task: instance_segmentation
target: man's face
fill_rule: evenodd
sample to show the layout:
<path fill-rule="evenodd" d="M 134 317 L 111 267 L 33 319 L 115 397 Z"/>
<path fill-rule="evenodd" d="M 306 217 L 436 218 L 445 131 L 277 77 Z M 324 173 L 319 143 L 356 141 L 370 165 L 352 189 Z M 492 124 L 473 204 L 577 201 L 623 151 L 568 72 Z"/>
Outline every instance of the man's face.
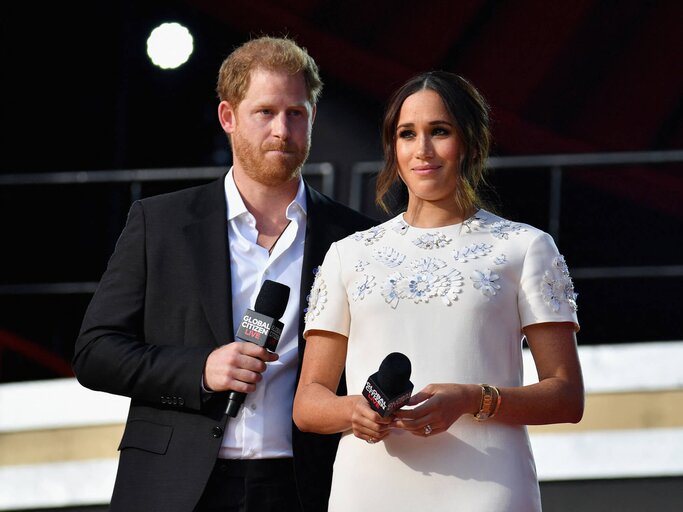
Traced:
<path fill-rule="evenodd" d="M 266 70 L 257 68 L 251 71 L 249 87 L 244 98 L 235 110 L 226 102 L 227 107 L 219 113 L 224 130 L 231 135 L 235 168 L 237 172 L 242 172 L 255 181 L 270 186 L 280 185 L 298 177 L 309 152 L 313 119 L 315 114 L 315 108 L 308 100 L 303 74 L 290 75 L 283 71 Z"/>

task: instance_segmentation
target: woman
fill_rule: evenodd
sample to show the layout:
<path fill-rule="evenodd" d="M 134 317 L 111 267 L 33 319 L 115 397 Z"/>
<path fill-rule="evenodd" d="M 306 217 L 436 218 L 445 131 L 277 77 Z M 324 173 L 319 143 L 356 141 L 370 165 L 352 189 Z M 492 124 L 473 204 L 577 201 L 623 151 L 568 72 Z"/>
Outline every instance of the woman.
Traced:
<path fill-rule="evenodd" d="M 579 330 L 573 286 L 566 266 L 550 236 L 531 226 L 508 221 L 481 208 L 477 192 L 484 170 L 489 148 L 488 107 L 477 91 L 460 76 L 434 71 L 411 79 L 392 96 L 383 125 L 385 165 L 378 178 L 378 201 L 381 205 L 389 188 L 399 178 L 409 190 L 406 211 L 383 224 L 334 243 L 315 279 L 306 317 L 307 347 L 294 407 L 294 419 L 301 430 L 323 433 L 343 432 L 335 464 L 330 510 L 421 510 L 540 511 L 539 490 L 526 425 L 579 421 L 583 413 L 583 386 L 574 333 Z M 386 418 L 380 417 L 360 394 L 338 397 L 334 392 L 345 368 L 349 393 L 360 393 L 366 381 L 389 352 L 403 352 L 412 362 L 415 391 L 408 405 Z M 540 382 L 523 387 L 522 338 L 528 339 Z"/>

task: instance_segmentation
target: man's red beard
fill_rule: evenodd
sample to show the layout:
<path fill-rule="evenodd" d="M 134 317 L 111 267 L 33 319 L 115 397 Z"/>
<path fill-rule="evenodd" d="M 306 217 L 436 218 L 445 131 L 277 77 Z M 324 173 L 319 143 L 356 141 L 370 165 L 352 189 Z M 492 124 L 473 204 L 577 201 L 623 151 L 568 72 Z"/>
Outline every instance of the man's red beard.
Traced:
<path fill-rule="evenodd" d="M 302 149 L 292 144 L 282 141 L 273 141 L 267 142 L 257 147 L 241 135 L 241 131 L 237 130 L 232 135 L 232 145 L 236 160 L 240 162 L 246 174 L 252 179 L 265 185 L 280 185 L 300 176 L 301 169 L 309 154 L 310 142 Z M 273 153 L 274 151 L 284 152 L 286 153 Z"/>

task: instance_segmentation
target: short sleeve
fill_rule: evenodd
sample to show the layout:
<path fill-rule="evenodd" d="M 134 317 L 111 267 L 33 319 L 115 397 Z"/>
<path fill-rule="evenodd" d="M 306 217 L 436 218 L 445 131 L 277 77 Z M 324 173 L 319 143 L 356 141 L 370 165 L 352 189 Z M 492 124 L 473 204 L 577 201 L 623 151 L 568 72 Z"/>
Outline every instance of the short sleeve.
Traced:
<path fill-rule="evenodd" d="M 348 337 L 350 328 L 350 316 L 347 292 L 343 283 L 342 268 L 337 243 L 333 243 L 329 249 L 321 266 L 317 268 L 311 291 L 308 297 L 308 307 L 306 308 L 304 338 L 310 330 L 323 330 L 337 333 Z"/>
<path fill-rule="evenodd" d="M 570 322 L 574 324 L 575 331 L 579 331 L 576 297 L 572 280 L 566 263 L 563 256 L 559 252 L 551 236 L 546 233 L 542 233 L 530 243 L 523 263 L 518 300 L 518 306 L 522 326 L 548 322 Z"/>

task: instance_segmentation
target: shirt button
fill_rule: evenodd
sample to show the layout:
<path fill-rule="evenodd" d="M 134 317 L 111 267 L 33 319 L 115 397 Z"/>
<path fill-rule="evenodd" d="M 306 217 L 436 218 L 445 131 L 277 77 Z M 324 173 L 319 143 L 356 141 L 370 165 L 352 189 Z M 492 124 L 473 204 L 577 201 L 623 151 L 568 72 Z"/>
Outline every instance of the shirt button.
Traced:
<path fill-rule="evenodd" d="M 251 407 L 252 411 L 255 411 L 257 409 L 257 405 L 255 404 L 251 404 L 250 409 Z"/>
<path fill-rule="evenodd" d="M 223 436 L 223 430 L 220 426 L 216 426 L 215 428 L 214 426 L 211 432 L 212 433 L 212 437 L 217 438 L 222 438 Z"/>

